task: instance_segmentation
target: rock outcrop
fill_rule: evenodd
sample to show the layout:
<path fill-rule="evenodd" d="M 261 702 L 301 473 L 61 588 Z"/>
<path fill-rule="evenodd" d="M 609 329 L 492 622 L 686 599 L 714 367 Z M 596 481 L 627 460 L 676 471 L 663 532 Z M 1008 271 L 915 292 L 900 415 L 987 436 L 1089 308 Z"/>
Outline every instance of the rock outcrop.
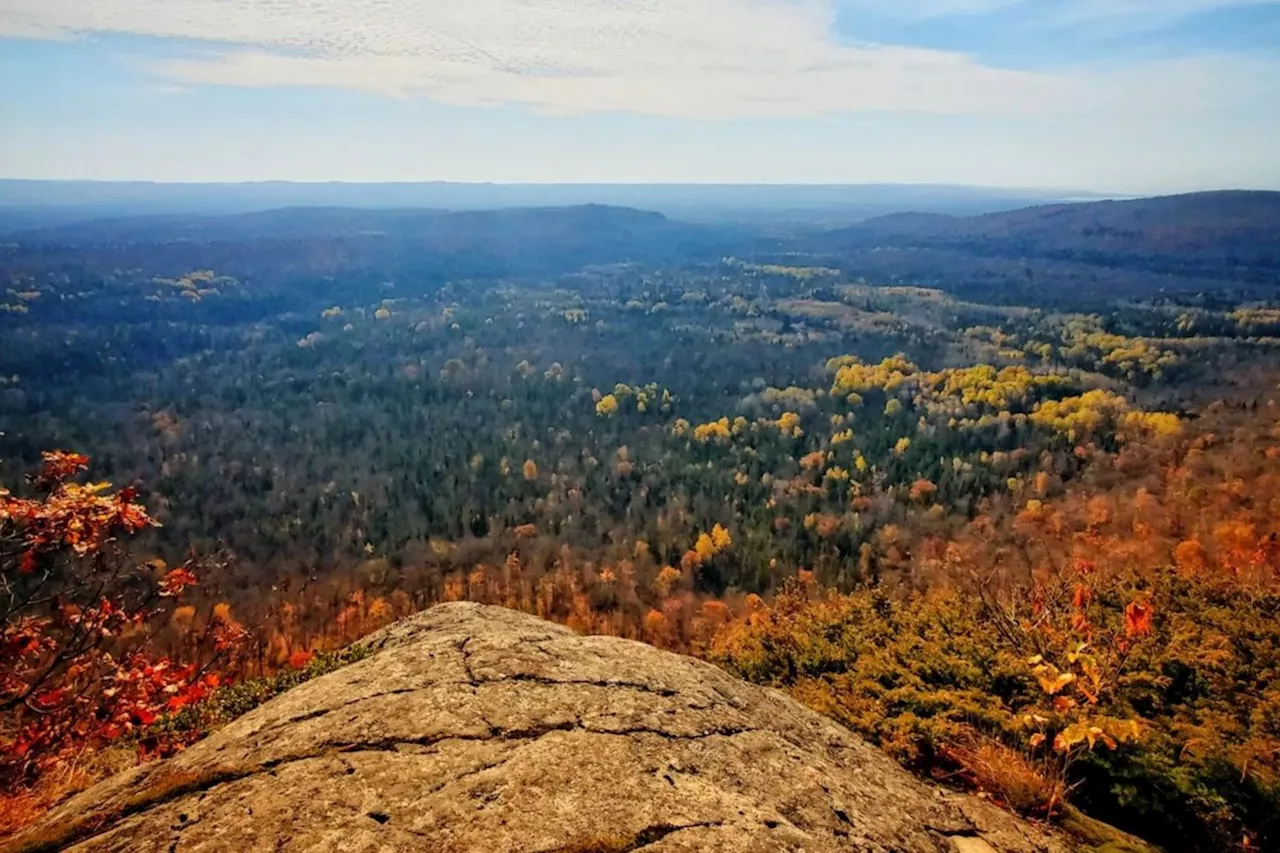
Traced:
<path fill-rule="evenodd" d="M 171 759 L 121 774 L 67 801 L 5 849 L 132 853 L 292 851 L 475 851 L 481 853 L 618 853 L 622 851 L 855 851 L 871 853 L 1067 853 L 1066 844 L 975 799 L 943 792 L 918 781 L 850 732 L 780 694 L 738 681 L 711 665 L 620 639 L 580 636 L 538 619 L 497 608 L 451 603 L 402 621 L 367 640 L 372 655 L 272 700 Z"/>

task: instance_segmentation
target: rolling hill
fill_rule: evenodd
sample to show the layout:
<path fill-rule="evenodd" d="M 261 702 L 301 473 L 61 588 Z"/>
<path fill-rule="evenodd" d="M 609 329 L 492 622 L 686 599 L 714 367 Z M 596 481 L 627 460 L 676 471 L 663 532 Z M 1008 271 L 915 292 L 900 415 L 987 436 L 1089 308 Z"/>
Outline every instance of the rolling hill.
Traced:
<path fill-rule="evenodd" d="M 1280 250 L 1280 192 L 1244 191 L 1223 191 L 1127 200 L 1048 205 L 969 217 L 906 213 L 877 218 L 839 233 L 857 233 L 942 243 L 988 240 L 1015 240 L 1020 247 L 1051 251 L 1083 250 L 1159 254 L 1170 253 Z"/>
<path fill-rule="evenodd" d="M 1280 280 L 1280 192 L 1224 191 L 1130 200 L 1048 205 L 969 217 L 922 213 L 893 214 L 811 237 L 799 244 L 821 261 L 873 279 L 889 279 L 929 285 L 988 299 L 1015 300 L 1032 296 L 1070 301 L 1122 298 L 1150 298 L 1173 293 L 1231 293 L 1240 298 L 1272 297 Z"/>
<path fill-rule="evenodd" d="M 292 208 L 222 216 L 167 215 L 104 219 L 19 232 L 6 238 L 15 254 L 49 263 L 86 253 L 119 266 L 145 268 L 184 264 L 189 268 L 211 267 L 234 273 L 242 269 L 291 268 L 328 274 L 344 270 L 376 268 L 389 274 L 410 271 L 457 278 L 547 274 L 574 271 L 588 265 L 627 262 L 663 263 L 693 258 L 716 258 L 742 237 L 734 230 L 675 222 L 658 213 L 598 205 L 454 212 L 416 209 Z"/>

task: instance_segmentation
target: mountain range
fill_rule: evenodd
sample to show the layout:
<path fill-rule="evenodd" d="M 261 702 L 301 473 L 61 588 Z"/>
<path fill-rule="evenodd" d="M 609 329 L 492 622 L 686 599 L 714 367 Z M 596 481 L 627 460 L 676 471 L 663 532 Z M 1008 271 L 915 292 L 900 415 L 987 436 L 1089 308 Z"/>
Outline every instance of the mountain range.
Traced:
<path fill-rule="evenodd" d="M 36 252 L 46 264 L 89 250 L 124 268 L 174 265 L 234 271 L 243 264 L 331 274 L 356 269 L 393 275 L 426 274 L 435 279 L 559 274 L 595 264 L 713 262 L 727 255 L 774 263 L 830 266 L 874 282 L 918 284 L 997 301 L 1019 299 L 1034 289 L 1039 299 L 1081 300 L 1158 297 L 1165 294 L 1230 292 L 1235 299 L 1273 296 L 1280 278 L 1280 192 L 1225 191 L 1141 199 L 1048 204 L 968 216 L 921 211 L 895 213 L 836 228 L 809 227 L 780 231 L 771 225 L 688 222 L 654 211 L 600 204 L 473 210 L 298 207 L 230 214 L 158 214 L 108 217 L 11 231 L 6 238 L 11 256 L 30 258 Z"/>

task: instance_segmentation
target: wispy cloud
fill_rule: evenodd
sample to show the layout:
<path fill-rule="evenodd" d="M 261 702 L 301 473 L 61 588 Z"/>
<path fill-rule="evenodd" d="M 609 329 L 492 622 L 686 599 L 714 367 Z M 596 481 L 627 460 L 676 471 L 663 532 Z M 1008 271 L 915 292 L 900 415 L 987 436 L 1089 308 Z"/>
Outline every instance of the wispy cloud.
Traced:
<path fill-rule="evenodd" d="M 178 83 L 256 87 L 311 86 L 347 88 L 458 105 L 520 104 L 550 113 L 622 112 L 699 118 L 774 117 L 881 111 L 991 116 L 1133 111 L 1219 107 L 1240 97 L 1240 81 L 1255 81 L 1265 70 L 1256 64 L 1206 59 L 1139 68 L 1103 77 L 1082 70 L 1048 73 L 990 67 L 960 53 L 903 46 L 855 46 L 832 37 L 837 6 L 829 0 L 318 0 L 0 0 L 0 34 L 63 39 L 88 34 L 128 34 L 216 45 L 199 53 L 148 61 L 147 68 Z M 916 5 L 927 14 L 990 10 L 1011 0 L 926 0 Z M 1212 0 L 1143 0 L 1144 4 L 1176 8 L 1208 5 Z M 1081 0 L 1080 8 L 1135 5 L 1139 0 Z M 890 0 L 852 0 L 859 4 L 888 7 Z"/>

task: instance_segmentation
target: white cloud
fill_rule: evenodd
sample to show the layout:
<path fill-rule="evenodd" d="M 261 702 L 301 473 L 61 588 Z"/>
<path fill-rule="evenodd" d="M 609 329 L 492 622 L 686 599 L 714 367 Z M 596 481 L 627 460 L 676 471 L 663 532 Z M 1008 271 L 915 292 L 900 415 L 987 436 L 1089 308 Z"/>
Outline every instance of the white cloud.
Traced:
<path fill-rule="evenodd" d="M 841 0 L 841 7 L 850 10 L 872 12 L 885 17 L 915 21 L 962 15 L 987 13 L 1023 3 L 1026 0 L 915 0 L 915 2 L 902 2 L 902 0 Z"/>
<path fill-rule="evenodd" d="M 1242 72 L 1238 64 L 1208 60 L 1101 77 L 1086 73 L 1043 73 L 988 67 L 963 54 L 906 47 L 841 45 L 830 33 L 836 10 L 833 0 L 92 0 L 0 0 L 0 32 L 38 37 L 75 37 L 87 34 L 132 34 L 204 44 L 202 51 L 146 63 L 149 69 L 179 83 L 257 87 L 302 86 L 340 87 L 460 105 L 520 104 L 559 115 L 609 111 L 685 117 L 783 117 L 879 111 L 992 116 L 1125 112 L 1218 106 L 1236 97 Z M 930 9 L 997 4 L 1005 0 L 926 0 Z M 1189 96 L 1175 87 L 1190 77 L 1198 84 Z M 1211 0 L 1150 0 L 1183 5 Z"/>

